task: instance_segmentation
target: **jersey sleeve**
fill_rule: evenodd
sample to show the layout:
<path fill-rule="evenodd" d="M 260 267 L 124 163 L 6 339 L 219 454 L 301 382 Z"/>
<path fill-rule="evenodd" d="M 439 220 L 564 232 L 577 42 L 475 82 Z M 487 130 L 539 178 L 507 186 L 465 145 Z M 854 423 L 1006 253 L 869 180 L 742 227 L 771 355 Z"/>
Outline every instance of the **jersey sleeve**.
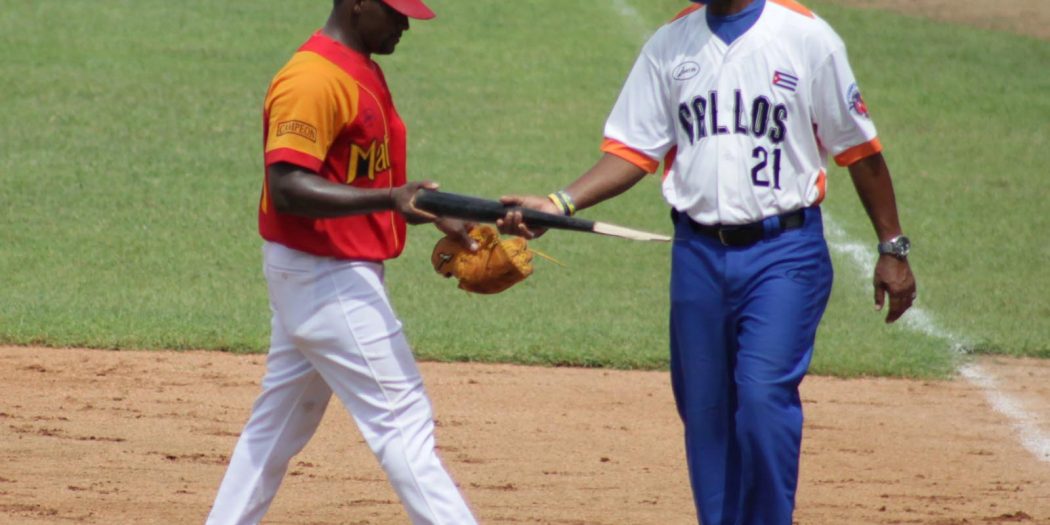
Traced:
<path fill-rule="evenodd" d="M 834 158 L 837 165 L 846 166 L 881 151 L 882 147 L 877 137 L 877 132 L 848 61 L 845 46 L 839 46 L 818 66 L 813 77 L 812 91 L 813 97 L 813 116 L 817 136 L 823 146 Z"/>
<path fill-rule="evenodd" d="M 602 151 L 616 155 L 629 161 L 650 173 L 655 172 L 661 159 L 675 143 L 674 123 L 669 106 L 669 91 L 659 66 L 651 54 L 651 41 L 638 57 L 606 122 L 604 133 L 605 139 L 601 147 Z"/>
<path fill-rule="evenodd" d="M 356 86 L 351 84 L 352 93 L 345 93 L 347 86 L 342 86 L 321 68 L 307 64 L 292 64 L 275 77 L 265 103 L 267 123 L 267 132 L 265 140 L 265 166 L 283 162 L 290 163 L 319 173 L 328 151 L 345 124 L 353 120 L 353 114 L 356 110 Z"/>

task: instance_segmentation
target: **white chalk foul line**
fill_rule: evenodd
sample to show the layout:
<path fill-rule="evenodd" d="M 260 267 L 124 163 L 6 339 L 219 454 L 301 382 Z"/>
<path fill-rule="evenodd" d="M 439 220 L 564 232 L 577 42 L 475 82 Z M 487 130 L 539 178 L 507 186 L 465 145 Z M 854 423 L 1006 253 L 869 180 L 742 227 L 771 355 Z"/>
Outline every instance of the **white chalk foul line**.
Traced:
<path fill-rule="evenodd" d="M 974 385 L 981 389 L 986 399 L 993 409 L 1006 417 L 1017 432 L 1022 445 L 1039 460 L 1050 463 L 1050 438 L 1039 428 L 1039 418 L 1025 409 L 1023 403 L 1005 393 L 999 388 L 997 379 L 983 367 L 976 363 L 964 363 L 959 369 L 960 375 Z M 848 239 L 845 231 L 832 220 L 825 211 L 824 217 L 826 237 L 832 250 L 849 258 L 866 285 L 870 287 L 870 277 L 874 270 L 874 250 Z M 959 337 L 939 327 L 928 312 L 919 306 L 913 305 L 905 315 L 899 320 L 906 328 L 947 342 L 953 354 L 960 355 L 965 352 L 965 342 Z"/>
<path fill-rule="evenodd" d="M 1023 408 L 1023 403 L 1010 397 L 998 388 L 996 378 L 977 363 L 965 363 L 959 370 L 960 375 L 982 390 L 992 408 L 1007 418 L 1018 433 L 1022 445 L 1040 460 L 1050 464 L 1050 438 L 1040 430 L 1037 418 Z M 874 268 L 874 252 L 869 246 L 860 244 L 850 239 L 842 228 L 837 225 L 825 211 L 823 215 L 826 235 L 831 250 L 848 257 L 858 271 L 862 281 L 869 287 Z M 961 356 L 965 351 L 965 343 L 960 337 L 943 329 L 935 323 L 931 314 L 914 304 L 905 315 L 898 321 L 911 330 L 945 341 L 953 353 Z M 613 7 L 622 17 L 630 22 L 641 40 L 647 39 L 651 33 L 639 11 L 627 0 L 612 0 Z"/>
<path fill-rule="evenodd" d="M 1050 462 L 1050 442 L 1037 425 L 1038 419 L 1031 416 L 1016 400 L 1005 394 L 998 388 L 997 380 L 977 364 L 968 364 L 961 367 L 959 371 L 961 375 L 982 389 L 993 408 L 1010 419 L 1021 440 L 1022 444 L 1039 459 L 1046 462 Z"/>

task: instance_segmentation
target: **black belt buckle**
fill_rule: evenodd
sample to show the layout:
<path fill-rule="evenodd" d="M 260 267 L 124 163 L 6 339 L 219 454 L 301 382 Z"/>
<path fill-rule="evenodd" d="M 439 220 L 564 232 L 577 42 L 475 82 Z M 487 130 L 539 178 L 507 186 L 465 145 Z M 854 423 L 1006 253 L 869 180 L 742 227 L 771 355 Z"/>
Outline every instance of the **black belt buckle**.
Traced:
<path fill-rule="evenodd" d="M 763 229 L 761 223 L 756 223 L 743 226 L 717 227 L 716 232 L 716 236 L 723 246 L 730 247 L 745 247 L 756 243 L 763 238 Z"/>

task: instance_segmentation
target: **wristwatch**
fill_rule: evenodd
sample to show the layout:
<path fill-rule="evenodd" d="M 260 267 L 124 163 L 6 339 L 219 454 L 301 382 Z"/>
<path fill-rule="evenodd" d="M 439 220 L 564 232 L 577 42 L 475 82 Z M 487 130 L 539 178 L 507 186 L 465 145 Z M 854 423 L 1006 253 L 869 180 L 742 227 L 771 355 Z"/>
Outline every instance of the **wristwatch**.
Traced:
<path fill-rule="evenodd" d="M 906 258 L 910 251 L 911 244 L 909 239 L 903 235 L 899 235 L 892 238 L 886 242 L 878 243 L 878 253 L 881 255 L 888 254 L 902 260 Z"/>

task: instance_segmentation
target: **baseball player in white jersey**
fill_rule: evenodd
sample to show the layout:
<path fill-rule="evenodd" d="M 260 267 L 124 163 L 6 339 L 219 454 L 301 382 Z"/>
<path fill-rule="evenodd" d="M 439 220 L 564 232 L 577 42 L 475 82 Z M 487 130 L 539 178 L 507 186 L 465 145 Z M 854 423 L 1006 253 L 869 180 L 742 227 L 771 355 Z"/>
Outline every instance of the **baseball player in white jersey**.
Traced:
<path fill-rule="evenodd" d="M 824 20 L 792 0 L 715 0 L 693 4 L 652 36 L 641 52 L 606 123 L 602 158 L 572 184 L 547 196 L 507 196 L 503 202 L 554 212 L 572 213 L 622 193 L 664 163 L 662 191 L 671 207 L 675 230 L 671 273 L 670 366 L 676 403 L 684 426 L 688 467 L 700 524 L 711 525 L 791 525 L 802 434 L 802 409 L 798 388 L 809 366 L 818 325 L 831 292 L 832 272 L 819 206 L 826 193 L 828 155 L 848 170 L 877 233 L 879 257 L 874 276 L 875 303 L 880 310 L 889 295 L 887 322 L 894 322 L 911 306 L 917 288 L 907 260 L 909 243 L 900 228 L 892 184 L 877 135 L 849 64 L 844 43 Z M 535 236 L 517 213 L 509 213 L 500 224 L 503 231 Z"/>

